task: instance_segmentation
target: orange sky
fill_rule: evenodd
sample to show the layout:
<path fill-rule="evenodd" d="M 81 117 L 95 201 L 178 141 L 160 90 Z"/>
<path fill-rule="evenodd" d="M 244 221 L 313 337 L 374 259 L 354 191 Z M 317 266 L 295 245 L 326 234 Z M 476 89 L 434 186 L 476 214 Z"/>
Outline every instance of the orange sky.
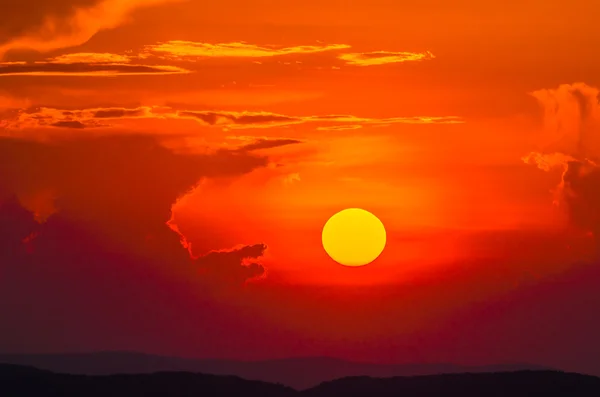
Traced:
<path fill-rule="evenodd" d="M 226 0 L 210 3 L 193 0 L 62 0 L 43 6 L 34 0 L 11 6 L 0 1 L 6 22 L 0 29 L 0 133 L 8 163 L 1 165 L 0 198 L 13 195 L 42 222 L 63 213 L 112 247 L 174 263 L 146 272 L 190 284 L 191 291 L 215 277 L 245 282 L 246 292 L 210 292 L 233 304 L 294 333 L 328 341 L 329 353 L 344 354 L 341 340 L 386 340 L 399 332 L 421 332 L 467 306 L 508 293 L 527 283 L 568 272 L 572 263 L 595 256 L 593 234 L 600 231 L 594 189 L 586 187 L 600 149 L 600 110 L 598 99 L 600 57 L 595 46 L 600 40 L 595 17 L 600 11 L 596 0 L 575 0 L 561 5 L 540 0 L 482 2 L 478 1 L 306 0 Z M 373 264 L 359 269 L 344 268 L 328 258 L 321 245 L 321 230 L 328 217 L 346 207 L 362 207 L 379 216 L 388 231 L 388 245 Z M 155 242 L 181 238 L 203 270 L 191 273 L 174 258 L 187 250 L 179 244 Z M 568 160 L 587 164 L 571 185 L 560 184 Z M 393 309 L 410 313 L 403 325 L 384 323 Z M 348 330 L 351 315 L 375 325 L 376 332 L 359 325 L 355 335 Z M 341 309 L 354 293 L 367 303 L 352 312 Z M 326 331 L 315 331 L 315 317 L 329 324 Z M 325 304 L 311 291 L 329 290 Z M 218 271 L 221 261 L 232 269 Z M 249 259 L 259 263 L 244 270 Z M 245 247 L 256 254 L 242 254 Z"/>

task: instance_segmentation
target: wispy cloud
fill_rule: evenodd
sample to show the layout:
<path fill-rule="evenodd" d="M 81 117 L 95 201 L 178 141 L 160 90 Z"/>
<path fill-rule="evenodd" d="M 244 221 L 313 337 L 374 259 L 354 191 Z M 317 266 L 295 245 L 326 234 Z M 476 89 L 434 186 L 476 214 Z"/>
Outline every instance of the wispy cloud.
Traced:
<path fill-rule="evenodd" d="M 417 61 L 434 59 L 436 57 L 429 51 L 419 53 L 407 52 L 395 52 L 379 51 L 377 52 L 351 53 L 340 54 L 338 58 L 345 61 L 348 64 L 358 66 L 370 66 L 394 63 L 400 63 L 412 61 Z"/>
<path fill-rule="evenodd" d="M 277 148 L 280 147 L 305 143 L 308 141 L 286 137 L 273 137 L 253 135 L 236 135 L 234 136 L 227 136 L 225 140 L 237 142 L 233 146 L 238 148 L 238 150 L 246 152 L 253 151 Z"/>
<path fill-rule="evenodd" d="M 285 139 L 281 138 L 269 139 L 262 138 L 260 139 L 255 139 L 254 142 L 241 146 L 241 150 L 246 151 L 251 151 L 269 149 L 275 148 L 283 146 L 293 145 L 303 143 L 303 141 L 295 139 Z"/>
<path fill-rule="evenodd" d="M 562 168 L 567 166 L 569 162 L 576 161 L 578 160 L 573 157 L 562 153 L 552 153 L 546 154 L 538 152 L 532 152 L 527 155 L 522 157 L 522 160 L 527 164 L 532 165 L 536 165 L 540 169 L 545 171 L 549 171 L 555 168 Z"/>
<path fill-rule="evenodd" d="M 70 64 L 79 63 L 96 64 L 94 63 L 107 64 L 122 64 L 129 63 L 132 58 L 131 56 L 111 53 L 68 53 L 49 59 L 46 63 Z"/>
<path fill-rule="evenodd" d="M 318 129 L 326 128 L 328 124 L 334 124 L 333 129 L 341 130 L 345 124 L 349 128 L 372 126 L 388 126 L 394 124 L 449 124 L 464 123 L 463 119 L 455 116 L 437 117 L 404 117 L 382 118 L 368 118 L 349 115 L 325 115 L 293 116 L 269 112 L 185 110 L 179 110 L 168 107 L 157 107 L 145 106 L 136 108 L 101 108 L 74 110 L 53 109 L 45 107 L 18 111 L 14 117 L 5 121 L 5 128 L 19 129 L 40 127 L 93 128 L 100 126 L 109 126 L 121 119 L 149 118 L 164 119 L 184 119 L 193 120 L 204 126 L 228 129 L 249 129 L 283 127 L 291 125 L 308 124 L 316 124 Z M 261 145 L 270 145 L 264 141 Z"/>
<path fill-rule="evenodd" d="M 431 59 L 436 58 L 429 52 L 417 53 L 399 52 L 340 53 L 351 46 L 344 44 L 328 44 L 287 46 L 262 46 L 240 42 L 214 44 L 185 41 L 169 41 L 162 43 L 145 46 L 140 52 L 130 51 L 126 54 L 85 52 L 77 53 L 67 53 L 40 61 L 32 62 L 17 61 L 7 62 L 0 62 L 0 76 L 30 75 L 35 76 L 104 76 L 170 74 L 187 74 L 193 71 L 168 63 L 175 62 L 199 62 L 203 60 L 228 58 L 235 59 L 252 58 L 250 59 L 270 58 L 291 55 L 297 56 L 328 52 L 339 53 L 333 56 L 349 65 L 358 66 L 368 66 Z M 304 63 L 298 60 L 294 62 L 277 61 L 283 65 L 296 65 Z M 161 60 L 168 65 L 155 64 Z M 332 69 L 340 69 L 340 66 L 331 66 Z M 254 62 L 259 64 L 263 63 L 254 59 Z M 323 69 L 321 65 L 316 69 Z"/>
<path fill-rule="evenodd" d="M 59 109 L 44 107 L 36 107 L 38 108 L 22 109 L 17 111 L 12 119 L 5 119 L 5 123 L 4 127 L 8 129 L 25 129 L 49 127 L 74 128 L 77 129 L 87 128 L 108 127 L 107 121 L 116 119 L 135 118 L 152 118 L 159 117 L 159 108 L 154 114 L 152 107 L 142 107 L 130 109 L 122 108 L 99 108 L 76 110 Z"/>
<path fill-rule="evenodd" d="M 103 77 L 126 75 L 150 75 L 183 74 L 192 73 L 189 70 L 175 66 L 165 65 L 146 65 L 129 63 L 129 59 L 120 58 L 121 56 L 114 54 L 69 54 L 46 61 L 29 63 L 21 62 L 0 63 L 0 76 L 80 76 Z"/>
<path fill-rule="evenodd" d="M 351 125 L 343 125 L 323 126 L 317 127 L 317 130 L 326 131 L 337 131 L 352 130 L 361 129 L 363 125 L 355 125 L 349 124 Z"/>
<path fill-rule="evenodd" d="M 271 57 L 295 54 L 311 54 L 350 48 L 350 46 L 345 44 L 333 44 L 305 45 L 289 47 L 273 46 L 262 46 L 240 42 L 210 44 L 206 43 L 186 41 L 170 41 L 146 46 L 141 56 L 156 56 L 167 59 L 176 60 L 195 60 L 203 58 L 258 58 Z"/>
<path fill-rule="evenodd" d="M 321 124 L 328 124 L 333 123 L 337 124 L 344 123 L 351 127 L 348 129 L 354 129 L 358 126 L 377 125 L 381 126 L 395 124 L 449 124 L 464 123 L 463 119 L 456 116 L 434 117 L 405 117 L 383 118 L 367 118 L 350 115 L 327 115 L 293 116 L 267 112 L 239 112 L 223 111 L 219 112 L 209 111 L 178 111 L 179 117 L 196 119 L 205 124 L 213 126 L 221 126 L 233 129 L 260 128 L 280 127 L 298 124 L 314 123 Z M 345 129 L 341 126 L 335 126 L 335 129 Z"/>

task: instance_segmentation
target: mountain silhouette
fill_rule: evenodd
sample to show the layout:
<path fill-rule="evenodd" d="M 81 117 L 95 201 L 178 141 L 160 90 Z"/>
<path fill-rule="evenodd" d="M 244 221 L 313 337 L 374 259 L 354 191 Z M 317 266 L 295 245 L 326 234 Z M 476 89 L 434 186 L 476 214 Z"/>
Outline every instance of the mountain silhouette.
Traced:
<path fill-rule="evenodd" d="M 248 379 L 281 384 L 300 390 L 311 388 L 324 382 L 345 377 L 357 376 L 386 377 L 427 375 L 447 373 L 463 373 L 498 372 L 524 370 L 544 370 L 548 368 L 523 364 L 516 364 L 472 367 L 449 364 L 397 364 L 393 365 L 351 362 L 333 358 L 315 357 L 257 361 L 208 360 L 169 357 L 129 352 L 98 352 L 96 353 L 21 355 L 0 355 L 0 363 L 24 365 L 61 373 L 93 375 L 127 374 L 164 372 L 169 371 L 202 373 L 220 375 L 233 375 Z"/>
<path fill-rule="evenodd" d="M 555 371 L 516 371 L 518 372 L 448 374 L 411 377 L 378 378 L 360 377 L 346 378 L 324 383 L 302 393 L 304 397 L 327 397 L 331 396 L 350 397 L 441 397 L 445 396 L 468 397 L 521 397 L 544 396 L 569 397 L 600 396 L 600 378 L 585 375 Z"/>
<path fill-rule="evenodd" d="M 190 397 L 194 396 L 213 397 L 219 396 L 270 397 L 467 397 L 529 397 L 533 396 L 590 397 L 600 395 L 600 378 L 584 375 L 554 371 L 525 371 L 494 373 L 473 373 L 384 378 L 352 377 L 326 382 L 314 388 L 300 391 L 281 385 L 258 381 L 252 381 L 233 376 L 210 375 L 186 372 L 161 372 L 150 374 L 125 374 L 96 376 L 63 374 L 22 366 L 0 364 L 0 395 L 10 397 L 149 397 Z"/>
<path fill-rule="evenodd" d="M 205 397 L 222 396 L 243 396 L 280 397 L 293 396 L 297 394 L 293 389 L 280 385 L 256 381 L 245 380 L 234 376 L 224 376 L 197 374 L 188 372 L 162 372 L 151 374 L 126 374 L 99 376 L 60 374 L 28 367 L 0 364 L 0 395 L 8 397 L 100 397 L 142 397 L 155 396 L 184 397 L 201 396 Z"/>

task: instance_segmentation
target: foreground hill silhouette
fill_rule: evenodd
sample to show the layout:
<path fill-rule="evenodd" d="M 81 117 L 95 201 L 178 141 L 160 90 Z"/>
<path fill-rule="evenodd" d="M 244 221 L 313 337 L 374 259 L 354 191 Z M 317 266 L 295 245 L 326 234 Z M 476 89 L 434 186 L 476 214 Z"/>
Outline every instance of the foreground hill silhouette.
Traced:
<path fill-rule="evenodd" d="M 579 374 L 554 371 L 517 371 L 519 372 L 450 374 L 409 377 L 381 378 L 358 377 L 346 378 L 326 383 L 304 392 L 302 397 L 327 397 L 331 396 L 350 397 L 441 397 L 445 396 L 466 397 L 529 397 L 538 396 L 567 397 L 600 396 L 600 378 Z"/>
<path fill-rule="evenodd" d="M 99 352 L 95 353 L 22 355 L 0 355 L 0 363 L 24 365 L 61 373 L 93 375 L 148 373 L 172 371 L 238 376 L 245 379 L 258 380 L 273 383 L 279 383 L 301 390 L 316 386 L 323 382 L 345 377 L 358 376 L 385 377 L 427 375 L 446 373 L 485 372 L 496 372 L 513 371 L 529 369 L 544 370 L 549 368 L 520 364 L 470 367 L 451 364 L 398 364 L 392 365 L 352 362 L 330 358 L 316 357 L 258 361 L 251 362 L 223 360 L 190 359 L 152 355 L 130 352 Z"/>
<path fill-rule="evenodd" d="M 174 397 L 211 396 L 312 397 L 470 397 L 517 397 L 546 396 L 583 397 L 600 396 L 600 378 L 584 375 L 554 371 L 525 371 L 496 373 L 431 375 L 427 376 L 386 378 L 350 377 L 324 383 L 314 388 L 302 391 L 297 391 L 282 385 L 246 380 L 232 376 L 222 376 L 180 372 L 163 372 L 151 374 L 126 374 L 97 376 L 60 374 L 28 367 L 0 364 L 0 395 L 20 397 L 132 397 L 153 396 Z"/>
<path fill-rule="evenodd" d="M 60 374 L 28 367 L 0 364 L 0 396 L 13 397 L 142 397 L 150 396 L 179 397 L 201 396 L 205 397 L 220 396 L 244 396 L 279 397 L 294 396 L 298 393 L 290 388 L 280 385 L 257 381 L 251 381 L 232 376 L 205 375 L 186 372 L 165 372 L 150 374 L 126 374 L 99 376 Z"/>

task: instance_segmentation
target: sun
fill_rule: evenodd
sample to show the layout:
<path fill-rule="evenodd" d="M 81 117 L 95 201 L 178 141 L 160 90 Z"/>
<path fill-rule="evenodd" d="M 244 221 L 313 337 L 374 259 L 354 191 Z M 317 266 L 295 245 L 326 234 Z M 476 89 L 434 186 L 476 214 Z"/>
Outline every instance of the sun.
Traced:
<path fill-rule="evenodd" d="M 322 241 L 324 249 L 331 258 L 342 265 L 355 267 L 365 265 L 374 261 L 382 252 L 386 244 L 386 232 L 383 223 L 373 214 L 365 210 L 357 208 L 350 208 L 341 211 L 335 214 L 328 220 L 323 228 L 322 235 Z"/>

